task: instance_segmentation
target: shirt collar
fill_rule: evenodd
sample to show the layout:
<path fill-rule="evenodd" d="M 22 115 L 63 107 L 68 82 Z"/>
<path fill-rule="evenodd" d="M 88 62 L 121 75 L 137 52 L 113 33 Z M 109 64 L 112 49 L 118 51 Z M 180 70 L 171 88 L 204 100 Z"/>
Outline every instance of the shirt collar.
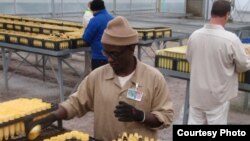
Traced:
<path fill-rule="evenodd" d="M 206 24 L 205 23 L 204 28 L 209 29 L 219 29 L 224 30 L 224 27 L 222 25 L 212 24 Z"/>
<path fill-rule="evenodd" d="M 114 73 L 114 72 L 111 66 L 109 65 L 107 65 L 105 72 L 105 79 L 112 79 L 116 77 L 118 76 Z M 142 70 L 140 68 L 142 67 L 142 63 L 137 59 L 136 60 L 137 62 L 134 75 L 136 77 L 131 76 L 133 77 L 131 79 L 133 83 L 134 81 L 135 83 L 136 79 L 137 74 L 141 73 L 138 71 Z"/>
<path fill-rule="evenodd" d="M 94 16 L 95 16 L 102 13 L 106 13 L 107 12 L 106 9 L 102 9 L 104 10 L 100 10 L 95 13 L 94 12 Z"/>

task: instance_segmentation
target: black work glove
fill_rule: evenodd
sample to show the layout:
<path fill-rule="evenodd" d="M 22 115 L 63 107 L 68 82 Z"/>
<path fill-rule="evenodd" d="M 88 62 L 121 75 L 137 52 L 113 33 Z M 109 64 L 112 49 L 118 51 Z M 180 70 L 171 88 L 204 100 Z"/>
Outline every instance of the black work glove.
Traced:
<path fill-rule="evenodd" d="M 43 118 L 33 122 L 28 121 L 27 123 L 26 134 L 28 134 L 32 128 L 36 126 L 37 125 L 41 125 L 42 129 L 44 129 L 51 125 L 51 124 L 57 120 L 57 119 L 56 115 L 55 115 L 51 113 L 52 114 L 50 114 L 47 116 Z"/>
<path fill-rule="evenodd" d="M 120 101 L 118 105 L 117 105 L 115 110 L 114 112 L 116 119 L 117 117 L 119 121 L 127 122 L 138 121 L 143 121 L 144 119 L 144 112 L 140 110 L 139 110 L 132 106 L 122 101 Z"/>

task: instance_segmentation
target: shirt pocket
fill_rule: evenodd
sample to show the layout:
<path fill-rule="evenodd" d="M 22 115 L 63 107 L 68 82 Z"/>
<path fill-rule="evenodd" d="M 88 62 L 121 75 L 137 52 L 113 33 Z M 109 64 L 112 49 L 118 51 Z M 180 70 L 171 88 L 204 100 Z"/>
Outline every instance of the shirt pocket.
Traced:
<path fill-rule="evenodd" d="M 149 112 L 147 111 L 151 111 L 152 100 L 150 99 L 152 99 L 150 95 L 145 91 L 143 91 L 143 93 L 141 101 L 136 101 L 135 103 L 135 107 L 141 110 Z"/>

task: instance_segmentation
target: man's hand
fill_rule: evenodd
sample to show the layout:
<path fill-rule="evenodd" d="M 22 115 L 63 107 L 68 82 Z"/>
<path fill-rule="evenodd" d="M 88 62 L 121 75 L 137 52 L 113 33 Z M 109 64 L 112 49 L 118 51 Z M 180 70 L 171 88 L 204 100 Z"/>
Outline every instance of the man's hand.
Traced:
<path fill-rule="evenodd" d="M 250 47 L 246 47 L 245 50 L 247 55 L 250 56 Z"/>
<path fill-rule="evenodd" d="M 138 121 L 142 121 L 144 120 L 144 116 L 145 116 L 143 111 L 139 110 L 132 106 L 122 101 L 121 100 L 117 106 L 116 105 L 116 110 L 114 111 L 115 117 L 117 117 L 119 121 L 127 122 Z"/>
<path fill-rule="evenodd" d="M 38 137 L 42 130 L 42 129 L 46 128 L 52 124 L 53 122 L 57 120 L 57 119 L 56 115 L 55 115 L 51 113 L 52 114 L 50 114 L 46 117 L 33 122 L 28 122 L 28 124 L 26 130 L 26 134 L 29 135 L 33 134 L 33 131 L 35 131 L 34 129 L 38 127 L 40 128 L 38 132 L 37 130 L 37 135 L 33 138 L 29 140 L 31 140 L 35 139 L 37 137 Z"/>

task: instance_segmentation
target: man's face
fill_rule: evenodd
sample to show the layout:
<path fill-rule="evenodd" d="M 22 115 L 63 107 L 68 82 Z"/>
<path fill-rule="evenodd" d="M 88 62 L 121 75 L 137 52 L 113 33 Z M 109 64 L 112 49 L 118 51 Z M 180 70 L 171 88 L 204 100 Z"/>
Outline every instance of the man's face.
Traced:
<path fill-rule="evenodd" d="M 108 62 L 111 66 L 113 69 L 115 73 L 119 74 L 119 72 L 123 72 L 124 69 L 129 66 L 130 62 L 129 62 L 133 56 L 133 50 L 131 46 L 117 46 L 104 44 L 103 47 L 103 54 L 108 58 Z"/>

